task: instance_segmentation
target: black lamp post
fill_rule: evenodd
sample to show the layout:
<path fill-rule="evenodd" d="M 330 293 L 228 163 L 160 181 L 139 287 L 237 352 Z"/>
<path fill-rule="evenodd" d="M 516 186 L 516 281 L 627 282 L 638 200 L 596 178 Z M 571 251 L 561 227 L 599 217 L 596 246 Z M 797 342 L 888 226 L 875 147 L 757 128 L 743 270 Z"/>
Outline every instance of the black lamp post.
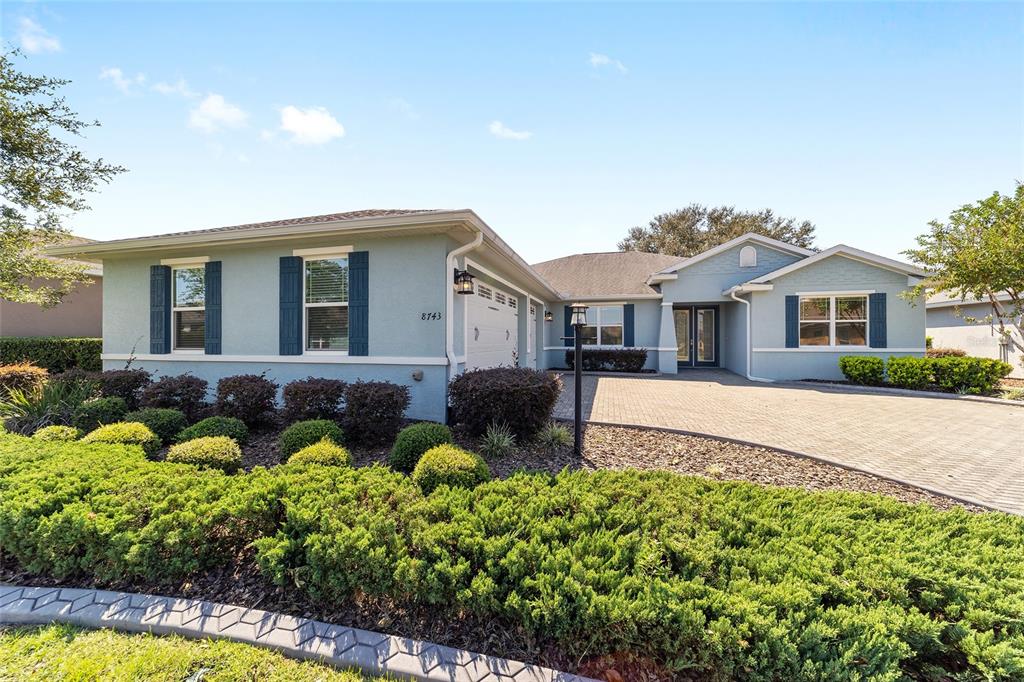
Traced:
<path fill-rule="evenodd" d="M 587 323 L 586 312 L 589 307 L 581 303 L 574 303 L 570 306 L 571 314 L 571 325 L 574 331 L 574 394 L 575 402 L 574 447 L 574 455 L 578 458 L 582 456 L 582 340 L 582 329 Z"/>

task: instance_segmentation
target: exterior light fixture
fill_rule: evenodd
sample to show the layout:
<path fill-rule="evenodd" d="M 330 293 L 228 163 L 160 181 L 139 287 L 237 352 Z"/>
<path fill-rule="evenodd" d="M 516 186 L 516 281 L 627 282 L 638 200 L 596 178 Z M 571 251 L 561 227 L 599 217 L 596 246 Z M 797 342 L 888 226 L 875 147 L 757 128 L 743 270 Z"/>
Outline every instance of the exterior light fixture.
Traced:
<path fill-rule="evenodd" d="M 474 294 L 474 289 L 473 284 L 474 276 L 466 270 L 462 270 L 456 269 L 454 275 L 454 284 L 456 293 L 462 295 Z"/>
<path fill-rule="evenodd" d="M 574 455 L 578 458 L 582 458 L 582 348 L 583 344 L 582 329 L 587 323 L 586 312 L 589 307 L 579 301 L 570 305 L 571 315 L 571 323 L 574 333 Z"/>
<path fill-rule="evenodd" d="M 544 317 L 543 318 L 545 322 L 552 322 L 553 320 L 553 315 L 552 311 L 548 310 L 547 309 L 544 313 Z"/>
<path fill-rule="evenodd" d="M 571 325 L 575 327 L 585 326 L 587 323 L 586 313 L 588 309 L 587 305 L 580 303 L 573 303 L 571 306 Z"/>

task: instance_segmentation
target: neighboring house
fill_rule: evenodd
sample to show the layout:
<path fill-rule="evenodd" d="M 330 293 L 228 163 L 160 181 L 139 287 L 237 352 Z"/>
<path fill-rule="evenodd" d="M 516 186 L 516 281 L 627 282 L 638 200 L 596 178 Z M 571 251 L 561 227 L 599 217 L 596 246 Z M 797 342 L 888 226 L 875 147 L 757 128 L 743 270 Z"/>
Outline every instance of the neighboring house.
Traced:
<path fill-rule="evenodd" d="M 279 383 L 310 376 L 393 381 L 411 387 L 410 418 L 444 420 L 448 380 L 465 369 L 516 364 L 540 369 L 564 366 L 566 306 L 577 299 L 589 303 L 588 346 L 649 348 L 649 367 L 668 374 L 690 366 L 724 367 L 741 374 L 774 379 L 839 377 L 838 356 L 851 353 L 883 355 L 924 354 L 924 306 L 911 306 L 898 296 L 923 272 L 909 266 L 843 246 L 817 253 L 750 234 L 689 259 L 642 253 L 586 254 L 529 266 L 474 213 L 468 210 L 368 210 L 55 248 L 50 253 L 104 263 L 104 367 L 116 368 L 132 358 L 135 365 L 163 374 L 193 373 L 213 383 L 224 375 L 264 372 Z M 454 293 L 461 270 L 474 277 L 467 296 Z"/>
<path fill-rule="evenodd" d="M 938 348 L 958 348 L 973 356 L 995 358 L 1013 365 L 1012 377 L 1024 378 L 1024 368 L 1021 363 L 1021 355 L 1017 348 L 999 333 L 997 321 L 985 321 L 993 312 L 991 304 L 971 298 L 966 300 L 953 297 L 947 294 L 937 294 L 929 297 L 926 305 L 927 313 L 927 333 L 932 339 L 932 346 Z M 1020 342 L 1020 334 L 1007 323 L 1007 329 Z M 1000 301 L 1010 301 L 1009 294 L 999 294 Z M 963 318 L 973 318 L 973 322 Z"/>

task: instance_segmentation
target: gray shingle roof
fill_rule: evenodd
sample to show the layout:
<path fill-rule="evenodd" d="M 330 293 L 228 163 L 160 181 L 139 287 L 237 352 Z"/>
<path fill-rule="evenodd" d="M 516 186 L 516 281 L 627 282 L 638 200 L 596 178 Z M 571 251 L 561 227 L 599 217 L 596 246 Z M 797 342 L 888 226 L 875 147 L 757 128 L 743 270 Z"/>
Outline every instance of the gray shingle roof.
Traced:
<path fill-rule="evenodd" d="M 573 297 L 584 297 L 657 294 L 657 290 L 646 284 L 646 280 L 654 273 L 686 259 L 676 256 L 631 251 L 578 254 L 536 264 L 531 266 L 557 290 Z"/>

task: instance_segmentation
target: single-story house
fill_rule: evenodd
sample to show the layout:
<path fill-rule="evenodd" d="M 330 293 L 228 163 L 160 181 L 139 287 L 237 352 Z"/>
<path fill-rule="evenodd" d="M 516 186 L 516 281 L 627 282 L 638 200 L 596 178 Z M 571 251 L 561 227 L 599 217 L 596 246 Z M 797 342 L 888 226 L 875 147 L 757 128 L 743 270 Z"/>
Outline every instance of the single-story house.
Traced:
<path fill-rule="evenodd" d="M 1010 377 L 1024 378 L 1024 368 L 1020 352 L 998 330 L 998 321 L 986 321 L 993 311 L 991 303 L 970 298 L 966 300 L 947 294 L 934 294 L 929 296 L 926 304 L 927 318 L 927 334 L 932 340 L 933 347 L 961 349 L 971 356 L 995 358 L 1011 364 L 1014 368 Z M 1021 338 L 1019 332 L 1007 325 L 1012 336 L 1019 342 Z M 1011 301 L 1008 293 L 998 294 L 999 301 Z"/>
<path fill-rule="evenodd" d="M 923 355 L 925 343 L 925 306 L 912 306 L 899 295 L 926 273 L 913 267 L 842 245 L 818 253 L 750 233 L 690 258 L 631 252 L 572 256 L 530 266 L 471 210 L 367 210 L 60 247 L 50 253 L 103 262 L 103 364 L 110 369 L 129 362 L 161 374 L 192 373 L 213 382 L 226 375 L 263 372 L 280 383 L 309 376 L 392 381 L 411 387 L 410 418 L 444 420 L 448 380 L 465 369 L 506 365 L 546 368 L 563 367 L 572 329 L 565 324 L 569 303 L 582 300 L 590 306 L 583 340 L 591 347 L 642 347 L 649 350 L 648 368 L 670 375 L 692 367 L 721 367 L 755 379 L 837 378 L 841 354 Z"/>

